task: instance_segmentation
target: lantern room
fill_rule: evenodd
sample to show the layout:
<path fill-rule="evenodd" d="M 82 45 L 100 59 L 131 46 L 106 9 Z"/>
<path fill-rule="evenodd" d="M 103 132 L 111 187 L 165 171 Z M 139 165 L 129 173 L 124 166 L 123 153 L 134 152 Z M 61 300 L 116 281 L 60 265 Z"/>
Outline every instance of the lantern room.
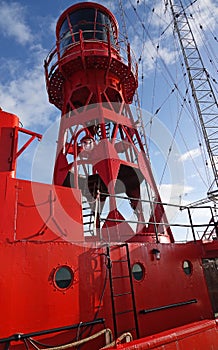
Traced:
<path fill-rule="evenodd" d="M 81 32 L 84 40 L 108 42 L 108 35 L 112 46 L 115 46 L 117 43 L 118 31 L 118 25 L 116 20 L 114 16 L 103 6 L 99 4 L 88 2 L 80 3 L 72 6 L 65 11 L 58 20 L 56 31 L 57 41 L 59 43 L 60 53 L 61 56 L 67 48 L 73 44 L 79 43 L 80 39 L 80 34 Z"/>

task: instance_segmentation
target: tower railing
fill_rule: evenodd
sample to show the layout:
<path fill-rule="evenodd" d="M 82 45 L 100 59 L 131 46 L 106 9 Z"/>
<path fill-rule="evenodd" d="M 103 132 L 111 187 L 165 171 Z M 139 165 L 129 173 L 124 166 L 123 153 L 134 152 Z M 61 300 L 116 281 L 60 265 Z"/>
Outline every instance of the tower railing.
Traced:
<path fill-rule="evenodd" d="M 50 79 L 55 72 L 58 66 L 63 60 L 70 59 L 77 57 L 81 55 L 81 44 L 87 44 L 87 46 L 83 46 L 83 55 L 88 56 L 93 53 L 98 56 L 103 56 L 107 55 L 109 58 L 113 54 L 116 58 L 124 64 L 130 67 L 132 72 L 136 79 L 138 75 L 138 70 L 137 61 L 133 52 L 129 45 L 125 43 L 121 34 L 120 39 L 116 44 L 111 44 L 110 36 L 108 34 L 106 40 L 100 40 L 94 37 L 94 33 L 98 32 L 101 33 L 103 31 L 86 30 L 73 33 L 73 36 L 80 35 L 80 41 L 71 41 L 68 45 L 64 45 L 64 47 L 61 47 L 61 43 L 64 39 L 63 37 L 50 52 L 46 58 L 44 63 L 46 79 L 47 87 Z M 90 40 L 85 38 L 87 34 L 90 36 Z M 90 46 L 91 43 L 96 43 L 95 47 Z M 72 39 L 72 34 L 68 33 L 71 37 Z"/>

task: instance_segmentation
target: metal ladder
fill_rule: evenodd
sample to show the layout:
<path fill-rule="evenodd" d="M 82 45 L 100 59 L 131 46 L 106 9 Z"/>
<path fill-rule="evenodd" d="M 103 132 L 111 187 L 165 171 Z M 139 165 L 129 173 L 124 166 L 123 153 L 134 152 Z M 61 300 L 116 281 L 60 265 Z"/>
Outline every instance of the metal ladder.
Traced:
<path fill-rule="evenodd" d="M 88 234 L 92 236 L 94 235 L 94 214 L 90 207 L 88 202 L 87 200 L 83 200 L 82 203 L 82 213 L 83 219 L 84 235 L 88 235 Z"/>
<path fill-rule="evenodd" d="M 139 338 L 139 332 L 137 316 L 133 284 L 131 267 L 130 260 L 129 248 L 127 243 L 122 244 L 114 246 L 107 246 L 107 254 L 109 273 L 110 286 L 111 296 L 112 312 L 114 327 L 114 332 L 115 338 L 119 337 L 122 333 L 135 331 L 136 337 Z M 119 317 L 124 314 L 129 315 L 128 322 L 131 323 L 130 320 L 132 320 L 133 327 L 126 329 L 121 329 L 119 322 Z M 122 258 L 117 259 L 113 259 L 111 255 L 115 255 L 115 250 L 119 250 L 118 254 L 120 254 L 122 248 L 124 248 L 124 252 Z M 127 298 L 130 298 L 130 303 L 131 307 L 126 309 L 126 304 Z M 125 284 L 129 284 L 127 290 L 123 291 L 121 287 Z M 122 304 L 124 306 L 123 310 L 118 310 L 118 301 L 119 303 L 119 308 Z M 121 271 L 118 275 L 116 272 L 117 269 Z M 125 270 L 125 274 L 121 274 L 122 270 Z M 118 288 L 115 286 L 118 281 Z"/>

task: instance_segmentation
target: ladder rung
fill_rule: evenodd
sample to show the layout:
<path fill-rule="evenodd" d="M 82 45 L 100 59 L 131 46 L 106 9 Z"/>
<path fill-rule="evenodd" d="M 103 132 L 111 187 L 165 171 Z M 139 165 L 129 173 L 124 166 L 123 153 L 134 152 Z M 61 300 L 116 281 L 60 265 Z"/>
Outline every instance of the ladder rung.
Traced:
<path fill-rule="evenodd" d="M 127 248 L 128 247 L 128 243 L 123 243 L 117 246 L 122 247 L 126 246 L 125 247 Z"/>
<path fill-rule="evenodd" d="M 116 313 L 116 315 L 119 315 L 129 313 L 135 311 L 132 309 L 128 310 L 122 311 Z"/>
<path fill-rule="evenodd" d="M 131 275 L 130 260 L 128 243 L 124 243 L 118 246 L 121 253 L 121 248 L 125 246 L 125 252 L 122 251 L 124 255 L 119 260 L 115 260 L 111 259 L 111 252 L 113 255 L 113 251 L 108 247 L 107 248 L 107 254 L 109 257 L 112 267 L 109 274 L 110 282 L 110 287 L 112 302 L 112 307 L 113 317 L 116 321 L 116 316 L 119 320 L 119 315 L 124 315 L 129 313 L 133 313 L 129 317 L 134 323 L 135 327 L 127 330 L 126 329 L 122 332 L 120 332 L 120 327 L 116 326 L 116 333 L 119 335 L 125 332 L 129 332 L 134 331 L 138 337 L 138 325 L 136 309 L 135 301 L 134 296 L 134 289 L 132 284 Z M 128 278 L 130 283 L 129 287 L 126 286 L 125 288 L 129 292 L 119 292 L 115 295 L 115 291 L 120 290 L 117 285 L 115 289 L 115 279 L 121 279 L 124 278 Z M 117 297 L 125 297 L 130 301 L 128 295 L 130 295 L 131 301 L 131 305 L 132 309 L 125 310 L 117 312 L 119 310 L 119 306 L 118 302 L 123 299 L 114 299 Z M 119 267 L 127 267 L 126 271 L 125 271 L 128 275 L 121 276 L 119 272 L 116 272 L 120 275 L 116 275 L 115 270 L 118 265 L 114 265 L 114 271 L 113 268 L 113 263 L 120 263 Z M 121 263 L 125 263 L 127 265 L 121 265 Z M 116 249 L 114 251 L 116 254 Z"/>
<path fill-rule="evenodd" d="M 125 293 L 115 294 L 112 296 L 117 297 L 118 297 L 126 295 L 129 295 L 133 293 L 129 292 L 123 292 Z"/>
<path fill-rule="evenodd" d="M 92 214 L 84 214 L 83 217 L 93 216 L 92 215 Z"/>

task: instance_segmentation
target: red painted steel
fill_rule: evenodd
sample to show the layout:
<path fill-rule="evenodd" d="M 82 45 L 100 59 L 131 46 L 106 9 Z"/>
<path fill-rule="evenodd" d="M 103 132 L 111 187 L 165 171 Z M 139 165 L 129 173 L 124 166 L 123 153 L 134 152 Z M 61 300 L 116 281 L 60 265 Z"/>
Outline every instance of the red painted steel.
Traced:
<path fill-rule="evenodd" d="M 10 113 L 0 110 L 0 171 L 6 173 L 10 174 L 10 176 L 15 176 L 15 168 L 13 162 L 13 154 L 16 152 L 17 148 L 17 140 L 16 127 L 18 127 L 19 121 L 18 117 Z"/>
<path fill-rule="evenodd" d="M 117 23 L 113 15 L 103 6 L 88 2 L 72 6 L 61 15 L 57 25 L 57 48 L 50 54 L 45 63 L 48 94 L 50 101 L 62 110 L 53 184 L 49 185 L 15 178 L 17 158 L 35 138 L 41 138 L 39 134 L 20 128 L 18 117 L 0 110 L 0 201 L 1 209 L 0 232 L 1 263 L 0 267 L 1 313 L 0 348 L 33 349 L 43 349 L 53 346 L 57 349 L 68 342 L 75 343 L 68 348 L 82 346 L 84 350 L 103 348 L 107 342 L 111 349 L 113 339 L 105 338 L 104 332 L 118 338 L 116 349 L 218 349 L 217 327 L 214 315 L 217 311 L 216 292 L 212 287 L 216 285 L 216 265 L 218 257 L 217 241 L 204 242 L 200 240 L 181 244 L 175 244 L 141 139 L 129 106 L 137 85 L 137 72 L 131 58 L 129 45 L 126 49 L 126 61 L 124 61 L 118 43 Z M 124 193 L 128 201 L 128 210 L 138 218 L 135 226 L 127 220 L 117 200 Z M 143 188 L 147 188 L 154 201 L 150 207 L 143 208 Z M 18 150 L 18 131 L 28 134 L 31 138 Z M 130 343 L 119 345 L 119 338 L 124 333 L 130 333 L 134 340 Z M 86 19 L 87 9 L 94 14 L 93 21 Z M 83 22 L 75 20 L 80 15 L 85 17 Z M 67 326 L 72 326 L 71 330 L 61 329 Z M 87 206 L 91 213 L 86 216 Z M 102 220 L 102 211 L 107 213 Z M 77 343 L 89 340 L 82 345 Z"/>
<path fill-rule="evenodd" d="M 172 330 L 160 333 L 154 336 L 150 336 L 142 339 L 137 340 L 133 342 L 124 344 L 120 344 L 120 342 L 118 339 L 116 346 L 107 349 L 124 349 L 129 350 L 138 349 L 142 350 L 147 349 L 178 350 L 177 349 L 183 350 L 204 349 L 210 350 L 216 348 L 218 333 L 218 329 L 217 324 L 215 320 L 209 321 L 208 320 L 195 323 L 189 324 L 182 327 L 176 328 Z"/>
<path fill-rule="evenodd" d="M 125 63 L 120 53 L 120 48 L 117 41 L 118 30 L 116 20 L 110 12 L 99 4 L 87 3 L 72 6 L 63 13 L 58 21 L 56 33 L 57 39 L 57 49 L 49 56 L 46 65 L 47 88 L 50 101 L 62 110 L 54 176 L 54 184 L 65 185 L 80 188 L 88 201 L 91 195 L 93 202 L 97 197 L 97 191 L 105 192 L 109 197 L 109 211 L 104 225 L 102 229 L 102 236 L 108 237 L 108 226 L 111 241 L 123 241 L 124 232 L 130 238 L 137 233 L 136 241 L 154 241 L 158 238 L 159 242 L 169 242 L 174 240 L 167 222 L 166 216 L 161 203 L 155 205 L 149 221 L 152 223 L 147 226 L 142 224 L 145 220 L 141 203 L 138 199 L 141 195 L 140 185 L 145 181 L 151 192 L 153 192 L 155 202 L 161 201 L 145 152 L 138 133 L 132 113 L 128 105 L 131 101 L 137 87 L 137 70 L 132 62 L 129 45 L 125 50 L 127 62 Z M 136 213 L 139 222 L 134 233 L 128 224 L 119 224 L 125 219 L 116 207 L 114 195 L 124 191 L 117 187 L 119 183 L 130 199 L 132 211 Z M 82 148 L 84 142 L 89 142 L 92 147 L 88 151 Z M 103 207 L 106 198 L 103 194 L 100 198 Z M 101 25 L 97 19 L 104 15 L 104 20 Z M 81 16 L 87 16 L 87 7 L 90 14 L 88 18 L 77 18 Z M 55 54 L 57 62 L 50 67 Z M 89 194 L 84 192 L 89 186 Z M 91 18 L 92 10 L 95 15 Z M 83 172 L 79 173 L 82 166 Z M 72 161 L 68 161 L 70 155 Z"/>

